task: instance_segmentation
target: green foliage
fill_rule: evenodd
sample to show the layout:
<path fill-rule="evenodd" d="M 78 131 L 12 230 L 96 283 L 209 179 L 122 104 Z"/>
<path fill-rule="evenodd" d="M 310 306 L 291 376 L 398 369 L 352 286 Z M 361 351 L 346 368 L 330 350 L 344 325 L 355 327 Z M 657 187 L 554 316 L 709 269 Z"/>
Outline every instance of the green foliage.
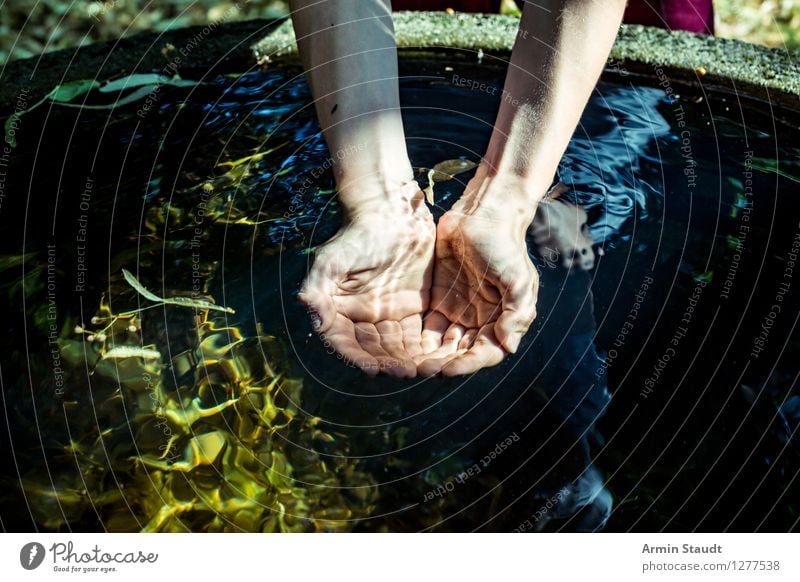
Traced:
<path fill-rule="evenodd" d="M 57 343 L 64 375 L 73 396 L 62 405 L 71 427 L 67 441 L 56 443 L 51 436 L 48 451 L 51 476 L 31 470 L 20 480 L 39 526 L 57 531 L 94 514 L 109 531 L 179 532 L 183 531 L 278 532 L 347 531 L 375 509 L 377 489 L 373 480 L 350 456 L 348 440 L 323 430 L 319 418 L 301 413 L 302 383 L 280 371 L 286 357 L 275 338 L 260 334 L 246 338 L 238 329 L 208 317 L 210 304 L 194 319 L 197 344 L 165 361 L 163 345 L 142 345 L 148 324 L 137 313 L 115 314 L 103 300 L 89 327 L 63 331 Z M 164 302 L 126 272 L 125 279 L 141 294 Z"/>
<path fill-rule="evenodd" d="M 270 18 L 282 16 L 288 13 L 287 1 L 280 0 L 105 0 L 15 0 L 5 3 L 0 11 L 0 62 L 18 58 L 26 58 L 49 51 L 85 45 L 93 42 L 112 39 L 150 30 L 158 31 L 213 22 L 225 22 L 258 18 Z"/>
<path fill-rule="evenodd" d="M 800 50 L 800 0 L 715 0 L 714 4 L 717 12 L 717 33 L 721 36 L 738 39 L 777 48 L 787 48 L 795 51 Z"/>

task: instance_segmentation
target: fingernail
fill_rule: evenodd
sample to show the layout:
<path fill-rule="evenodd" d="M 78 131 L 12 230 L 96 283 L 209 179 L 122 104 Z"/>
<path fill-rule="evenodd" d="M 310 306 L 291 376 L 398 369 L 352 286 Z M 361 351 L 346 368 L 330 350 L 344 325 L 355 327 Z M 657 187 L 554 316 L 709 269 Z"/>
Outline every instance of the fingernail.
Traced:
<path fill-rule="evenodd" d="M 321 319 L 318 313 L 312 310 L 310 313 L 311 324 L 314 331 L 318 331 L 321 327 L 322 323 Z"/>
<path fill-rule="evenodd" d="M 510 353 L 514 354 L 517 352 L 521 339 L 521 335 L 514 335 L 508 339 L 508 344 L 510 349 Z"/>

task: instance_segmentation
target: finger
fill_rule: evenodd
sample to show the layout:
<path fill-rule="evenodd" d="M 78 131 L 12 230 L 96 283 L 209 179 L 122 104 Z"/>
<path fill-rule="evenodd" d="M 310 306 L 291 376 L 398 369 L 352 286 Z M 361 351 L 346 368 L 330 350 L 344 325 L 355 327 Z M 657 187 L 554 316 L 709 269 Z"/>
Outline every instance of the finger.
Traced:
<path fill-rule="evenodd" d="M 441 344 L 431 352 L 425 353 L 414 359 L 419 362 L 431 358 L 435 359 L 451 355 L 458 350 L 458 345 L 462 338 L 465 331 L 464 327 L 459 324 L 451 324 L 441 338 Z"/>
<path fill-rule="evenodd" d="M 331 348 L 341 354 L 346 364 L 351 364 L 357 366 L 370 376 L 375 376 L 379 370 L 379 364 L 376 358 L 363 349 L 356 338 L 355 327 L 352 321 L 338 314 L 328 332 L 322 332 L 321 337 L 327 348 L 329 343 Z"/>
<path fill-rule="evenodd" d="M 415 359 L 417 363 L 417 371 L 420 375 L 429 376 L 435 375 L 441 371 L 442 367 L 454 357 L 466 351 L 464 350 L 459 351 L 459 344 L 465 333 L 464 327 L 458 324 L 451 324 L 442 337 L 442 342 L 440 347 L 430 353 L 422 355 Z"/>
<path fill-rule="evenodd" d="M 384 321 L 376 324 L 375 326 L 380 338 L 381 345 L 393 360 L 393 366 L 397 367 L 397 375 L 403 377 L 410 378 L 416 376 L 416 365 L 406 351 L 403 340 L 403 329 L 399 321 Z"/>
<path fill-rule="evenodd" d="M 404 318 L 399 322 L 402 328 L 404 349 L 411 359 L 418 355 L 422 354 L 422 340 L 421 336 L 422 332 L 422 318 L 420 314 L 416 314 Z"/>
<path fill-rule="evenodd" d="M 446 348 L 448 346 L 453 346 L 456 350 L 466 331 L 466 329 L 462 325 L 454 323 L 446 331 L 442 339 L 442 348 Z"/>
<path fill-rule="evenodd" d="M 441 347 L 444 334 L 447 330 L 451 323 L 449 319 L 439 312 L 433 311 L 426 316 L 423 323 L 423 328 L 421 338 L 422 353 L 427 354 L 432 352 Z"/>
<path fill-rule="evenodd" d="M 441 372 L 444 376 L 452 376 L 472 374 L 482 368 L 494 366 L 500 363 L 506 354 L 495 335 L 491 325 L 486 325 L 479 332 L 472 347 L 464 353 L 450 360 L 442 367 Z"/>
<path fill-rule="evenodd" d="M 478 332 L 478 328 L 470 328 L 465 332 L 458 345 L 459 350 L 463 349 L 465 350 L 470 348 L 475 340 L 477 336 Z"/>
<path fill-rule="evenodd" d="M 424 377 L 434 376 L 440 373 L 447 364 L 454 359 L 465 354 L 468 350 L 458 350 L 448 354 L 438 351 L 422 357 L 417 364 L 417 374 Z"/>
<path fill-rule="evenodd" d="M 392 376 L 401 377 L 405 376 L 405 365 L 398 365 L 397 358 L 392 357 L 382 345 L 381 338 L 375 324 L 363 322 L 355 323 L 355 336 L 357 341 L 364 350 L 375 358 L 378 364 L 378 369 Z"/>
<path fill-rule="evenodd" d="M 523 336 L 527 331 L 536 316 L 536 303 L 538 291 L 538 275 L 530 264 L 528 276 L 518 278 L 508 289 L 503 298 L 502 304 L 503 310 L 494 326 L 494 335 L 502 347 L 511 354 L 516 352 Z"/>
<path fill-rule="evenodd" d="M 363 349 L 372 355 L 376 358 L 387 358 L 389 355 L 381 344 L 380 336 L 375 325 L 367 322 L 359 322 L 354 325 L 355 329 L 355 335 L 356 339 Z"/>

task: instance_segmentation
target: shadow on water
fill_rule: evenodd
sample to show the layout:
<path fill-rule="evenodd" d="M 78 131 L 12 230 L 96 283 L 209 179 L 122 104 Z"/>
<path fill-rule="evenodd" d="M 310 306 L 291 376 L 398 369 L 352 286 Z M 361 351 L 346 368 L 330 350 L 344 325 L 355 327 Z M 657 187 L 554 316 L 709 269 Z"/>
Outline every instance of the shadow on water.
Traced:
<path fill-rule="evenodd" d="M 11 332 L 3 356 L 4 408 L 12 429 L 5 467 L 17 467 L 65 516 L 37 528 L 98 529 L 114 523 L 89 494 L 120 490 L 120 479 L 136 472 L 111 458 L 137 456 L 137 431 L 129 430 L 102 459 L 65 454 L 64 443 L 97 437 L 105 429 L 118 430 L 136 415 L 122 379 L 116 397 L 130 407 L 116 426 L 80 425 L 71 415 L 80 413 L 93 398 L 84 378 L 57 386 L 52 346 L 106 350 L 92 325 L 88 323 L 102 302 L 117 314 L 140 306 L 142 301 L 120 275 L 124 267 L 159 296 L 208 297 L 236 311 L 194 318 L 194 311 L 167 305 L 140 314 L 135 341 L 161 352 L 164 399 L 185 406 L 202 386 L 209 363 L 194 361 L 197 353 L 214 353 L 214 363 L 228 358 L 228 351 L 199 351 L 198 325 L 226 339 L 269 337 L 265 383 L 278 377 L 302 380 L 302 395 L 291 386 L 273 394 L 283 411 L 302 421 L 294 434 L 268 421 L 251 448 L 283 455 L 293 471 L 284 484 L 266 483 L 261 508 L 231 529 L 447 530 L 784 530 L 797 528 L 798 304 L 794 262 L 800 249 L 798 130 L 774 121 L 748 100 L 686 92 L 670 99 L 664 90 L 620 77 L 600 83 L 559 168 L 558 178 L 569 187 L 565 197 L 585 208 L 597 249 L 604 251 L 591 271 L 567 271 L 529 245 L 542 277 L 537 320 L 516 355 L 493 368 L 463 379 L 370 379 L 337 358 L 313 333 L 295 295 L 312 258 L 309 250 L 329 238 L 340 225 L 330 168 L 336 163 L 323 144 L 304 83 L 295 68 L 222 77 L 191 87 L 160 87 L 151 109 L 137 101 L 109 112 L 107 95 L 92 91 L 87 110 L 50 104 L 24 115 L 17 134 L 19 144 L 9 161 L 1 219 L 6 234 L 2 271 Z M 459 62 L 404 60 L 402 105 L 412 164 L 427 169 L 443 159 L 479 159 L 501 98 L 502 69 Z M 235 435 L 224 450 L 242 452 L 244 413 L 190 428 L 180 446 L 202 431 Z M 266 521 L 260 513 L 275 513 L 271 487 L 293 488 L 291 507 L 304 515 L 291 523 Z M 242 396 L 241 386 L 258 383 L 252 366 L 223 367 L 235 380 L 203 406 Z M 31 529 L 34 526 L 18 496 L 7 496 L 0 515 L 7 529 Z M 469 174 L 437 185 L 437 217 L 456 200 Z M 323 474 L 328 491 L 345 491 L 345 497 L 324 497 L 311 481 Z M 186 513 L 184 528 L 221 528 Z M 64 512 L 67 494 L 82 497 L 81 511 Z M 185 374 L 177 355 L 192 354 L 195 376 Z M 152 478 L 123 484 L 125 487 L 154 488 Z M 9 490 L 19 491 L 16 469 L 7 472 Z M 94 329 L 91 339 L 73 330 L 76 325 Z M 462 87 L 453 76 L 480 81 Z M 352 519 L 327 528 L 325 520 Z"/>

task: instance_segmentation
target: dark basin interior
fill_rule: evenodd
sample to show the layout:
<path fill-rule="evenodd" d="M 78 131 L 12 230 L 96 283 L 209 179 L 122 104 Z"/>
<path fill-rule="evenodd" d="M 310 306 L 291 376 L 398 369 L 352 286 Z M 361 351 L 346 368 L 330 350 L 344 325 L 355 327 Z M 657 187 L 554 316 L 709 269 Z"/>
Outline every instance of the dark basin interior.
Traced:
<path fill-rule="evenodd" d="M 133 476 L 136 456 L 146 451 L 133 427 L 138 405 L 122 378 L 113 386 L 93 384 L 90 367 L 79 368 L 62 351 L 98 348 L 96 316 L 102 303 L 118 314 L 146 304 L 121 275 L 125 268 L 160 297 L 199 289 L 236 313 L 209 312 L 215 326 L 230 338 L 273 337 L 264 356 L 277 374 L 302 381 L 302 397 L 292 403 L 297 418 L 312 417 L 327 437 L 308 441 L 277 430 L 271 438 L 290 460 L 308 452 L 337 476 L 323 496 L 309 478 L 295 478 L 295 486 L 325 500 L 324 511 L 291 523 L 299 529 L 331 529 L 336 518 L 341 529 L 411 531 L 635 530 L 784 531 L 797 528 L 800 401 L 797 381 L 799 300 L 796 261 L 800 245 L 800 143 L 797 111 L 770 111 L 760 101 L 670 84 L 670 98 L 658 79 L 609 73 L 596 90 L 559 171 L 569 200 L 586 208 L 599 256 L 593 271 L 567 271 L 530 244 L 542 280 L 538 318 L 516 355 L 468 378 L 403 381 L 367 377 L 326 352 L 295 297 L 311 257 L 309 250 L 333 235 L 340 221 L 328 157 L 299 68 L 287 63 L 265 71 L 214 77 L 192 87 L 161 86 L 149 108 L 143 98 L 113 109 L 101 108 L 118 96 L 94 91 L 74 100 L 96 109 L 46 103 L 19 118 L 18 145 L 7 158 L 1 220 L 4 237 L 2 294 L 7 300 L 3 408 L 10 427 L 3 449 L 6 478 L 1 517 L 6 529 L 110 530 L 144 528 L 147 510 L 125 501 L 132 490 L 152 488 L 155 481 Z M 453 57 L 402 59 L 404 117 L 412 165 L 423 169 L 453 158 L 478 159 L 488 140 L 504 76 L 503 65 Z M 139 343 L 160 351 L 166 392 L 189 399 L 195 394 L 175 357 L 197 347 L 195 310 L 167 304 L 141 313 Z M 437 217 L 456 199 L 471 173 L 436 185 Z M 261 529 L 276 507 L 267 505 L 255 520 L 222 520 L 232 530 Z M 164 529 L 215 529 L 189 511 Z M 454 87 L 453 75 L 485 82 L 493 91 Z M 222 381 L 219 393 L 206 391 L 204 406 L 226 401 Z M 108 412 L 101 404 L 112 397 L 125 411 Z M 59 386 L 53 348 L 67 374 Z"/>

